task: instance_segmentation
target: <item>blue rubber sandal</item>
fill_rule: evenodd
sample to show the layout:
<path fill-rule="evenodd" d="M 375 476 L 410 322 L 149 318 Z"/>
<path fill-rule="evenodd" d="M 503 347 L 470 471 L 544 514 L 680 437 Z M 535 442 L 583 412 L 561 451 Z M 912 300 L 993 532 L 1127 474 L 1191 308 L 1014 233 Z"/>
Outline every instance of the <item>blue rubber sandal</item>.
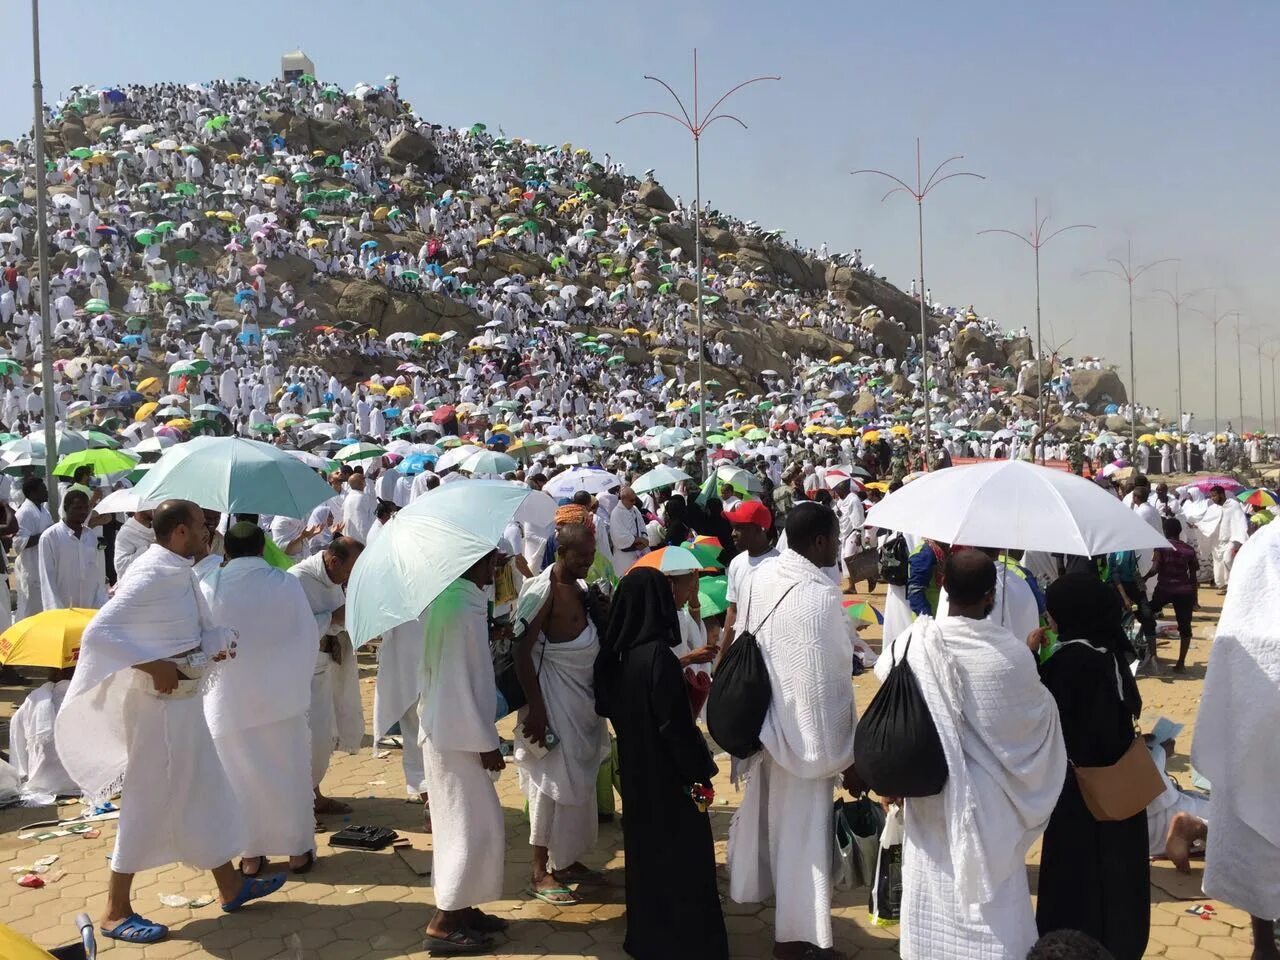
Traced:
<path fill-rule="evenodd" d="M 263 877 L 254 876 L 246 877 L 239 893 L 231 902 L 222 905 L 222 910 L 227 913 L 234 912 L 246 905 L 250 901 L 267 896 L 279 890 L 285 882 L 286 876 L 283 872 Z"/>
<path fill-rule="evenodd" d="M 169 930 L 167 926 L 147 920 L 134 912 L 110 930 L 102 926 L 99 931 L 104 938 L 142 945 L 154 944 L 163 940 L 168 936 Z"/>

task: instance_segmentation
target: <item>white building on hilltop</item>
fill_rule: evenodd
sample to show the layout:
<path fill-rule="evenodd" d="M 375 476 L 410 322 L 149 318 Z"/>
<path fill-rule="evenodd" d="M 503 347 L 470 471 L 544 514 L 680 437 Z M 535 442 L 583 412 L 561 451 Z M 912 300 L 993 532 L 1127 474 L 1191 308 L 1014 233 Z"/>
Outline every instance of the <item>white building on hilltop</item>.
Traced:
<path fill-rule="evenodd" d="M 283 54 L 281 60 L 282 77 L 285 82 L 292 82 L 297 80 L 304 74 L 315 75 L 315 68 L 313 62 L 301 49 Z"/>

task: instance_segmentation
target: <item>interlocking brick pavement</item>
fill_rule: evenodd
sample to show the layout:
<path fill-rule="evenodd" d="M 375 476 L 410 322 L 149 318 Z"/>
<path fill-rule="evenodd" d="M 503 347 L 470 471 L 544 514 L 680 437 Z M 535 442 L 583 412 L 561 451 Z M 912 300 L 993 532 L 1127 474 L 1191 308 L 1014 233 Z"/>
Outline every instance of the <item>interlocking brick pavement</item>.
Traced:
<path fill-rule="evenodd" d="M 275 898 L 255 903 L 236 915 L 221 915 L 216 903 L 197 909 L 165 907 L 161 894 L 182 894 L 192 898 L 215 892 L 210 876 L 177 865 L 137 876 L 133 904 L 145 916 L 173 927 L 170 941 L 148 947 L 102 944 L 103 956 L 159 960 L 218 958 L 222 960 L 376 960 L 423 957 L 420 932 L 432 909 L 428 879 L 419 877 L 393 852 L 332 851 L 321 834 L 317 866 L 311 874 L 290 880 Z M 497 784 L 505 815 L 508 850 L 504 899 L 489 909 L 513 921 L 508 936 L 499 940 L 494 957 L 555 960 L 562 957 L 623 958 L 622 841 L 618 822 L 602 825 L 596 852 L 585 862 L 605 871 L 608 887 L 582 887 L 583 904 L 560 908 L 522 897 L 531 859 L 515 771 L 508 767 Z M 114 825 L 105 823 L 98 839 L 67 837 L 39 843 L 17 839 L 19 826 L 55 814 L 45 809 L 0 810 L 0 864 L 6 869 L 55 853 L 60 857 L 46 878 L 61 877 L 40 890 L 21 889 L 11 878 L 0 884 L 0 919 L 45 947 L 75 940 L 74 915 L 86 909 L 94 916 L 103 907 Z M 1182 901 L 1153 885 L 1149 957 L 1189 960 L 1250 956 L 1248 916 L 1220 903 L 1215 918 L 1206 920 L 1184 912 L 1200 900 Z M 405 800 L 398 750 L 376 757 L 368 747 L 356 756 L 336 756 L 324 786 L 326 793 L 352 803 L 351 822 L 386 825 L 408 833 L 421 830 L 421 807 Z M 1142 679 L 1140 684 L 1150 718 L 1162 713 L 1189 725 L 1179 739 L 1175 771 L 1184 773 L 1210 635 L 1221 603 L 1216 594 L 1204 590 L 1188 675 Z M 870 924 L 865 890 L 837 893 L 833 908 L 836 945 L 858 960 L 889 960 L 897 956 L 897 932 Z M 734 958 L 767 958 L 771 953 L 773 909 L 767 904 L 736 904 L 725 898 L 724 911 Z M 739 796 L 727 781 L 728 764 L 723 762 L 712 819 L 723 883 L 727 830 Z M 26 691 L 0 687 L 0 719 L 11 715 Z M 869 673 L 855 680 L 859 707 L 866 707 L 876 685 Z M 366 715 L 371 714 L 373 662 L 361 659 Z M 343 818 L 325 818 L 326 828 L 340 828 Z M 863 635 L 877 646 L 875 628 Z M 63 817 L 79 808 L 63 807 Z"/>

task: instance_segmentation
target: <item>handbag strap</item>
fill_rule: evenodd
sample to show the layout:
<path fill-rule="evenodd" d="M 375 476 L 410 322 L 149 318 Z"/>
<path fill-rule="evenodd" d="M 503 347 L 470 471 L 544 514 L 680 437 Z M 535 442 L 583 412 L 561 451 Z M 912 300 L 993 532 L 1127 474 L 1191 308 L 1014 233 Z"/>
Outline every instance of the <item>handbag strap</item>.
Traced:
<path fill-rule="evenodd" d="M 1083 639 L 1076 639 L 1060 643 L 1059 648 L 1072 645 L 1081 645 L 1095 652 L 1111 658 L 1115 674 L 1117 695 L 1123 705 L 1124 699 L 1123 685 L 1119 670 L 1119 666 L 1114 655 L 1104 649 L 1097 647 Z M 1141 738 L 1142 735 L 1135 718 L 1132 724 L 1136 739 Z M 1068 757 L 1068 761 L 1073 769 L 1078 765 Z"/>

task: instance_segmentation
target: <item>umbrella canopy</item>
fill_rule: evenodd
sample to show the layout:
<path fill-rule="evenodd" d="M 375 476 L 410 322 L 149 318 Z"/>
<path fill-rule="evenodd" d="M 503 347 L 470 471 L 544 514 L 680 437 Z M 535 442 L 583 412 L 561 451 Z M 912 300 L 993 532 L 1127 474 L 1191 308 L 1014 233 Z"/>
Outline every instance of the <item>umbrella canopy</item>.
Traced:
<path fill-rule="evenodd" d="M 136 488 L 139 497 L 147 500 L 188 499 L 205 508 L 227 513 L 240 512 L 283 516 L 297 518 L 306 517 L 313 508 L 334 495 L 329 485 L 307 466 L 270 444 L 233 437 L 198 437 L 169 449 Z"/>
<path fill-rule="evenodd" d="M 467 458 L 459 467 L 461 471 L 472 474 L 488 474 L 501 475 L 516 470 L 518 465 L 517 461 L 509 455 L 497 451 L 477 448 L 476 452 Z"/>
<path fill-rule="evenodd" d="M 679 470 L 664 466 L 660 466 L 640 476 L 631 486 L 634 492 L 640 494 L 663 488 L 670 487 L 682 482 L 692 480 L 690 476 Z"/>
<path fill-rule="evenodd" d="M 683 547 L 674 545 L 661 548 L 648 553 L 633 564 L 628 573 L 638 568 L 645 567 L 653 568 L 666 575 L 677 575 L 700 571 L 704 565 L 693 552 Z"/>
<path fill-rule="evenodd" d="M 1056 552 L 1085 557 L 1125 550 L 1166 548 L 1169 543 L 1133 511 L 1098 485 L 1064 471 L 1054 470 L 1018 460 L 1003 460 L 950 468 L 921 476 L 875 505 L 867 514 L 866 525 L 911 534 L 949 544 Z"/>
<path fill-rule="evenodd" d="M 385 448 L 366 442 L 358 442 L 342 447 L 335 455 L 335 459 L 341 462 L 353 462 L 358 460 L 369 459 L 381 456 L 386 453 Z"/>
<path fill-rule="evenodd" d="M 603 470 L 591 468 L 569 469 L 550 479 L 544 487 L 544 492 L 558 499 L 572 497 L 574 493 L 583 490 L 595 495 L 621 485 L 622 481 L 615 475 Z"/>
<path fill-rule="evenodd" d="M 67 455 L 59 461 L 54 471 L 57 476 L 72 477 L 80 468 L 89 466 L 96 477 L 133 470 L 138 462 L 138 458 L 114 449 L 104 448 L 92 448 Z"/>
<path fill-rule="evenodd" d="M 550 497 L 524 486 L 496 480 L 477 480 L 443 485 L 418 498 L 400 512 L 358 559 L 348 586 L 347 627 L 356 646 L 396 626 L 416 618 L 474 563 L 496 548 L 508 524 L 514 520 L 547 527 L 554 522 L 555 504 Z"/>
<path fill-rule="evenodd" d="M 843 600 L 842 605 L 846 613 L 855 624 L 883 624 L 883 614 L 868 602 L 852 600 Z"/>
<path fill-rule="evenodd" d="M 19 621 L 0 634 L 0 664 L 8 666 L 17 665 L 55 669 L 66 669 L 76 666 L 83 631 L 97 611 L 92 609 L 70 608 L 47 610 Z"/>
<path fill-rule="evenodd" d="M 702 576 L 699 581 L 698 591 L 699 595 L 700 611 L 703 619 L 726 612 L 728 606 L 727 597 L 727 576 L 722 574 L 714 576 Z"/>

